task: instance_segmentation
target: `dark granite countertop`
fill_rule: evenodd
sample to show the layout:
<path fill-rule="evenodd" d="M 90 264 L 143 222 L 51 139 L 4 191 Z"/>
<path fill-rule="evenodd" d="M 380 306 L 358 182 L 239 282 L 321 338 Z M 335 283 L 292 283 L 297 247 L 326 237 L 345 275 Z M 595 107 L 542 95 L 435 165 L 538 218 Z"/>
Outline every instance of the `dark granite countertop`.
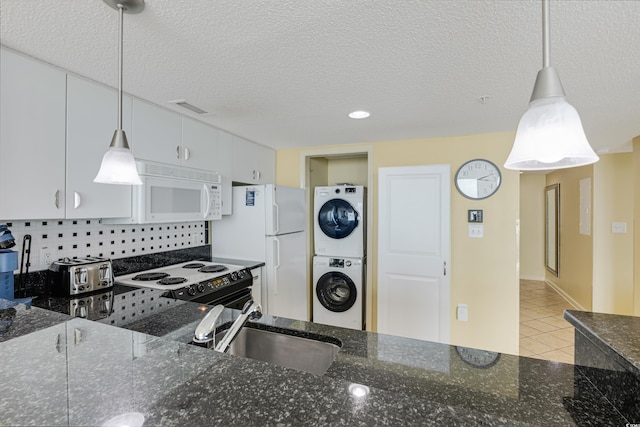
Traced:
<path fill-rule="evenodd" d="M 567 310 L 564 314 L 564 318 L 602 350 L 608 354 L 617 362 L 630 371 L 640 375 L 640 317 Z"/>
<path fill-rule="evenodd" d="M 340 340 L 343 345 L 326 374 L 321 376 L 219 353 L 188 344 L 196 326 L 209 308 L 195 303 L 176 301 L 169 304 L 161 298 L 152 314 L 121 321 L 122 313 L 115 312 L 120 328 L 110 326 L 110 318 L 92 322 L 77 318 L 1 343 L 0 352 L 9 363 L 0 373 L 3 380 L 0 403 L 0 424 L 53 425 L 100 425 L 115 415 L 132 412 L 144 414 L 145 426 L 202 425 L 536 425 L 621 425 L 638 420 L 626 420 L 572 365 L 482 351 L 368 332 L 345 329 L 264 315 L 258 322 L 264 328 L 285 328 L 298 335 L 317 334 Z M 152 293 L 124 289 L 117 296 L 125 301 L 151 299 Z M 358 398 L 349 393 L 350 384 L 362 384 L 369 388 L 369 394 Z M 237 311 L 226 309 L 222 321 L 232 321 Z"/>

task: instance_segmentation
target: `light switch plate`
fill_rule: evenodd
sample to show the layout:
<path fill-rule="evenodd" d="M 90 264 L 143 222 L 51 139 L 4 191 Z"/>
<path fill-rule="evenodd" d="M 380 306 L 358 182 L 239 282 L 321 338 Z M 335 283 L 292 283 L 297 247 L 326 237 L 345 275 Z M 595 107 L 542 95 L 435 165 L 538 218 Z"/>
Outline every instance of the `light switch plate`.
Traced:
<path fill-rule="evenodd" d="M 471 238 L 483 238 L 484 236 L 484 226 L 481 224 L 469 224 L 468 227 L 468 236 Z"/>
<path fill-rule="evenodd" d="M 458 304 L 457 309 L 457 320 L 467 322 L 468 320 L 468 305 L 466 304 Z"/>

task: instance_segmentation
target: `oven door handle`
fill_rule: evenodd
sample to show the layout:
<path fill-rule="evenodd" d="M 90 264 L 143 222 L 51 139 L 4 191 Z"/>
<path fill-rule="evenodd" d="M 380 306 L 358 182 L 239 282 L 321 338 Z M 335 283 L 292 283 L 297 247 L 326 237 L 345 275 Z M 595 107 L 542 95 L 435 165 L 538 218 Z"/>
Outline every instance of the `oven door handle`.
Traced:
<path fill-rule="evenodd" d="M 273 282 L 274 295 L 278 296 L 278 270 L 280 267 L 280 242 L 278 238 L 274 236 L 274 265 L 273 270 L 274 284 Z"/>

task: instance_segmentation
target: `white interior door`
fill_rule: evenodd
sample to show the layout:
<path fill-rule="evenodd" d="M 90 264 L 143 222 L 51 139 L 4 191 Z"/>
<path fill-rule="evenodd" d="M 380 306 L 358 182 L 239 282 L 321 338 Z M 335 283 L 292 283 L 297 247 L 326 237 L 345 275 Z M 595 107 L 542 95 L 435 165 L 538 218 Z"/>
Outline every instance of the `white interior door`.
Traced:
<path fill-rule="evenodd" d="M 425 340 L 445 343 L 449 341 L 450 282 L 449 276 L 450 242 L 450 165 L 427 165 L 421 166 L 379 168 L 378 223 L 378 321 L 377 332 Z"/>

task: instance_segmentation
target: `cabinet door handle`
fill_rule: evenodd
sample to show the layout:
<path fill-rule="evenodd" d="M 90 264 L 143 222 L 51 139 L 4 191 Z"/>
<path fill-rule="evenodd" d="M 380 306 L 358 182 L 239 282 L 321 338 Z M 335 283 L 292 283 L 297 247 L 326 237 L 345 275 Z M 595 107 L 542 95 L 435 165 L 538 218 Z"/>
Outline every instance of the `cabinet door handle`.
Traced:
<path fill-rule="evenodd" d="M 79 207 L 82 201 L 79 193 L 74 191 L 74 209 L 80 208 Z"/>
<path fill-rule="evenodd" d="M 176 155 L 177 159 L 180 159 L 180 146 L 177 146 L 176 149 Z"/>
<path fill-rule="evenodd" d="M 59 334 L 57 334 L 55 346 L 58 353 L 62 353 L 64 347 L 63 346 L 61 340 L 61 335 Z"/>
<path fill-rule="evenodd" d="M 82 330 L 78 328 L 74 328 L 74 343 L 76 346 L 80 344 L 81 343 L 83 338 L 83 334 Z"/>
<path fill-rule="evenodd" d="M 444 270 L 443 272 L 445 277 L 447 274 L 447 264 L 445 260 L 444 262 L 444 266 L 443 264 Z"/>
<path fill-rule="evenodd" d="M 58 207 L 59 209 L 59 198 L 60 190 L 56 190 L 54 197 L 54 204 L 57 210 Z"/>
<path fill-rule="evenodd" d="M 256 172 L 256 179 L 259 180 L 261 179 L 261 173 L 258 169 Z"/>
<path fill-rule="evenodd" d="M 186 146 L 184 149 L 184 160 L 189 160 L 190 156 L 190 151 Z"/>

